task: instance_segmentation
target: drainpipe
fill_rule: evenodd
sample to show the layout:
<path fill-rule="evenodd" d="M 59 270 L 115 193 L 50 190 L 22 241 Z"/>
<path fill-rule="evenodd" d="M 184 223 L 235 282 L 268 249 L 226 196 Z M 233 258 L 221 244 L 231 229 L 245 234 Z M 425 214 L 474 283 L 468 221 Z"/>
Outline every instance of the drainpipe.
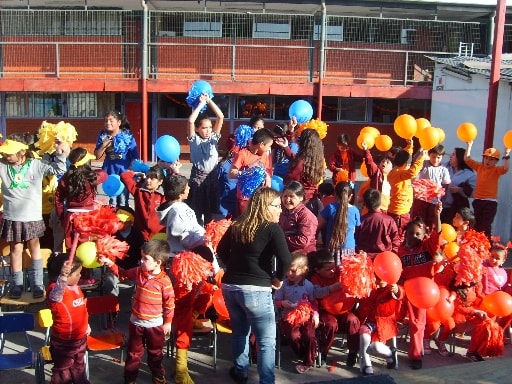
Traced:
<path fill-rule="evenodd" d="M 323 97 L 323 82 L 324 76 L 325 54 L 326 27 L 326 9 L 325 0 L 321 0 L 321 10 L 322 14 L 321 23 L 322 23 L 321 28 L 320 51 L 319 70 L 318 98 L 318 106 L 317 117 L 320 121 L 322 117 Z"/>
<path fill-rule="evenodd" d="M 484 148 L 488 148 L 493 146 L 493 141 L 495 129 L 497 103 L 501 70 L 502 51 L 503 43 L 504 26 L 506 9 L 506 0 L 498 0 L 497 4 L 494 34 L 494 43 L 492 49 L 491 74 L 490 75 L 488 100 L 486 122 L 486 126 L 484 140 Z"/>
<path fill-rule="evenodd" d="M 142 161 L 148 161 L 148 95 L 147 91 L 148 63 L 148 8 L 146 0 L 141 0 L 143 11 L 142 29 L 143 33 L 142 46 L 141 91 L 142 95 L 142 120 L 141 135 Z"/>

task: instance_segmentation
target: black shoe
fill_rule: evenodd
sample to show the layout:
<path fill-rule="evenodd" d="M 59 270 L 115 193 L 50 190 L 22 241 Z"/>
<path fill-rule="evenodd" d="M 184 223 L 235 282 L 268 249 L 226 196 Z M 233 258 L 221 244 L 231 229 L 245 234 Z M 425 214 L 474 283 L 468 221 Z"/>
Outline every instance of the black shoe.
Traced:
<path fill-rule="evenodd" d="M 354 367 L 355 364 L 357 360 L 357 352 L 349 352 L 348 357 L 347 355 L 346 365 L 349 367 Z"/>
<path fill-rule="evenodd" d="M 246 384 L 248 380 L 248 378 L 246 375 L 245 377 L 235 372 L 235 368 L 234 366 L 230 368 L 229 373 L 230 376 L 233 380 L 234 381 L 239 384 Z"/>
<path fill-rule="evenodd" d="M 12 287 L 9 293 L 9 298 L 12 299 L 20 299 L 23 292 L 23 286 L 21 285 L 16 285 Z"/>
<path fill-rule="evenodd" d="M 386 366 L 388 370 L 389 369 L 397 369 L 397 360 L 398 356 L 397 355 L 397 351 L 395 347 L 391 347 L 391 353 L 392 353 L 391 357 L 391 361 L 388 361 Z"/>
<path fill-rule="evenodd" d="M 42 298 L 44 295 L 44 288 L 41 286 L 35 286 L 33 290 L 32 295 L 34 299 Z"/>
<path fill-rule="evenodd" d="M 414 370 L 418 370 L 422 368 L 422 360 L 411 360 L 410 363 L 411 368 Z"/>

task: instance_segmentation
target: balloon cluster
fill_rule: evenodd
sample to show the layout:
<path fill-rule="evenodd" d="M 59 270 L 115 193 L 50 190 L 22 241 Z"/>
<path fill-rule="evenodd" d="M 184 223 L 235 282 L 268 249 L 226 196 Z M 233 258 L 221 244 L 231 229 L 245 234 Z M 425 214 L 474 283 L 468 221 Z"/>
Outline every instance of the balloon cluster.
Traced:
<path fill-rule="evenodd" d="M 198 80 L 193 83 L 187 97 L 186 96 L 186 101 L 189 106 L 194 109 L 199 105 L 200 101 L 200 96 L 203 94 L 207 94 L 211 100 L 214 96 L 212 90 L 211 85 L 207 82 L 203 80 Z M 208 105 L 204 105 L 200 112 L 204 112 Z"/>
<path fill-rule="evenodd" d="M 404 139 L 409 140 L 416 136 L 419 139 L 420 145 L 423 149 L 431 149 L 444 141 L 446 134 L 441 128 L 432 127 L 430 123 L 427 119 L 423 118 L 416 119 L 412 116 L 407 114 L 402 114 L 397 117 L 394 122 L 394 129 L 396 134 Z"/>

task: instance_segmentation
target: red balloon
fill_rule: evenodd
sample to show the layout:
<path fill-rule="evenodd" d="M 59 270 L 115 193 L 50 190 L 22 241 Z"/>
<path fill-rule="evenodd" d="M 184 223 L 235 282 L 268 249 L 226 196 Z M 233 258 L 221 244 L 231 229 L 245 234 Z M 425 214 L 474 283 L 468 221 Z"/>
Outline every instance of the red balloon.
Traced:
<path fill-rule="evenodd" d="M 399 279 L 402 272 L 402 264 L 400 258 L 393 252 L 389 251 L 385 251 L 378 254 L 375 258 L 373 262 L 374 271 L 377 276 L 383 281 L 389 284 L 395 284 Z"/>
<path fill-rule="evenodd" d="M 405 292 L 408 299 L 413 305 L 419 308 L 424 308 L 426 309 L 435 306 L 439 300 L 440 296 L 439 286 L 432 279 L 425 277 L 416 277 L 405 281 L 404 286 Z"/>
<path fill-rule="evenodd" d="M 500 317 L 507 316 L 512 314 L 512 296 L 504 291 L 496 291 L 492 293 L 487 295 L 483 299 L 482 303 L 485 310 L 491 314 Z"/>
<path fill-rule="evenodd" d="M 334 315 L 339 315 L 344 313 L 350 310 L 354 305 L 357 300 L 353 297 L 348 297 L 344 291 L 340 290 L 327 296 L 322 299 L 322 304 L 326 311 Z"/>
<path fill-rule="evenodd" d="M 427 321 L 431 322 L 440 321 L 444 321 L 453 315 L 454 309 L 454 303 L 447 300 L 450 295 L 450 291 L 444 286 L 439 287 L 440 296 L 439 300 L 436 305 L 427 309 Z"/>
<path fill-rule="evenodd" d="M 213 305 L 217 313 L 221 319 L 229 319 L 229 314 L 222 294 L 222 290 L 220 288 L 216 290 L 215 290 L 213 294 Z"/>

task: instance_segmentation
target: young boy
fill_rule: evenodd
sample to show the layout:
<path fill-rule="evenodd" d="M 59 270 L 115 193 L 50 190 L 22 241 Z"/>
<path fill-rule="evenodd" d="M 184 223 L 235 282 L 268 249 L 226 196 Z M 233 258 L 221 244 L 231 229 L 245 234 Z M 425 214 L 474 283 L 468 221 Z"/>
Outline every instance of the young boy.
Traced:
<path fill-rule="evenodd" d="M 473 141 L 468 141 L 464 160 L 469 167 L 475 171 L 476 175 L 476 185 L 473 194 L 473 208 L 475 216 L 475 230 L 479 232 L 483 231 L 490 238 L 492 224 L 497 211 L 497 206 L 498 182 L 500 177 L 508 172 L 509 166 L 510 152 L 510 148 L 505 148 L 505 154 L 502 159 L 504 160 L 503 166 L 497 166 L 500 156 L 500 152 L 495 148 L 488 148 L 484 151 L 482 163 L 480 163 L 470 158 Z"/>
<path fill-rule="evenodd" d="M 272 166 L 272 160 L 269 154 L 274 140 L 274 136 L 272 132 L 266 128 L 262 128 L 255 131 L 252 137 L 251 144 L 239 151 L 235 157 L 229 173 L 230 178 L 237 178 L 241 172 L 248 168 L 249 168 L 261 165 L 265 168 L 266 174 L 264 186 L 271 187 L 271 178 L 273 173 Z M 242 196 L 239 185 L 237 189 L 237 215 L 239 215 L 245 211 L 249 201 L 249 197 Z"/>
<path fill-rule="evenodd" d="M 445 149 L 443 145 L 438 145 L 428 150 L 428 159 L 424 161 L 423 167 L 418 174 L 418 179 L 423 179 L 435 181 L 437 185 L 445 187 L 449 185 L 451 182 L 449 171 L 447 167 L 442 164 L 442 159 L 445 154 Z M 411 213 L 411 217 L 421 217 L 429 228 L 431 228 L 435 221 L 435 212 L 438 198 L 436 198 L 431 201 L 426 201 L 414 198 Z"/>
<path fill-rule="evenodd" d="M 345 133 L 340 133 L 337 139 L 336 147 L 336 151 L 332 153 L 329 159 L 328 166 L 332 173 L 332 181 L 335 186 L 338 180 L 338 172 L 347 172 L 347 179 L 343 181 L 356 181 L 356 171 L 355 162 L 362 162 L 364 158 L 350 147 L 350 136 Z"/>
<path fill-rule="evenodd" d="M 466 231 L 471 228 L 474 228 L 475 218 L 473 213 L 470 208 L 464 207 L 457 212 L 456 212 L 452 221 L 452 225 L 457 232 L 457 239 L 459 240 L 463 239 Z"/>
<path fill-rule="evenodd" d="M 224 116 L 221 110 L 207 94 L 202 94 L 198 105 L 189 116 L 187 138 L 189 143 L 192 166 L 190 177 L 190 193 L 188 199 L 188 203 L 195 213 L 197 218 L 198 223 L 202 225 L 210 222 L 213 218 L 212 214 L 218 211 L 219 200 L 218 191 L 217 172 L 213 172 L 217 167 L 219 158 L 217 148 L 221 136 L 220 134 L 223 123 Z M 200 112 L 207 104 L 215 114 L 216 118 L 215 124 L 212 130 L 212 120 L 205 114 Z"/>
<path fill-rule="evenodd" d="M 144 345 L 147 349 L 147 362 L 152 374 L 152 380 L 154 384 L 166 384 L 165 371 L 162 364 L 165 335 L 170 335 L 174 311 L 174 293 L 171 281 L 164 269 L 169 257 L 169 246 L 165 240 L 155 239 L 144 244 L 141 249 L 141 266 L 127 270 L 120 268 L 111 260 L 102 256 L 99 261 L 109 267 L 113 273 L 121 278 L 135 281 L 137 286 L 133 302 L 129 328 L 128 352 L 124 370 L 124 380 L 125 384 L 135 383 L 140 365 L 144 352 Z"/>

